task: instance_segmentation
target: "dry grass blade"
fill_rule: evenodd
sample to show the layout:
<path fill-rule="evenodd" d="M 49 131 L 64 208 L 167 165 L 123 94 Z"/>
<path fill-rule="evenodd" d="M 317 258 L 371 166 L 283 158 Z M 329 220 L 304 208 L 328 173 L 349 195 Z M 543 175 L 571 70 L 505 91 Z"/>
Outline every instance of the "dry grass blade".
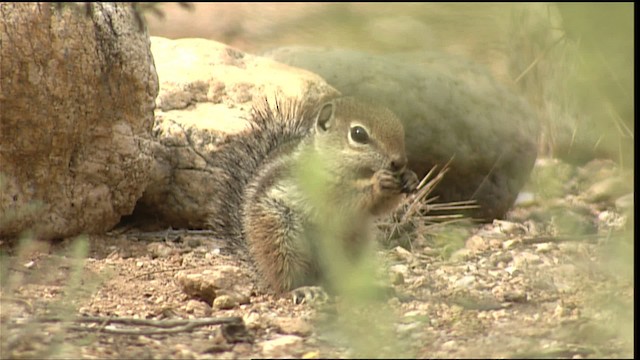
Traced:
<path fill-rule="evenodd" d="M 430 170 L 420 181 L 415 194 L 407 197 L 389 221 L 377 223 L 385 232 L 386 242 L 389 245 L 394 237 L 413 232 L 416 229 L 423 229 L 438 226 L 450 225 L 459 222 L 463 222 L 467 220 L 466 216 L 461 212 L 465 210 L 473 209 L 478 207 L 473 200 L 449 202 L 445 203 L 434 203 L 438 200 L 438 196 L 430 196 L 435 188 L 444 178 L 449 169 L 452 158 L 439 171 L 436 164 Z M 431 212 L 437 212 L 437 214 L 426 215 Z M 412 247 L 410 239 L 408 246 Z"/>
<path fill-rule="evenodd" d="M 545 55 L 559 43 L 563 40 L 565 40 L 565 36 L 561 36 L 552 43 L 545 48 L 530 64 L 520 75 L 515 78 L 514 83 L 518 83 L 524 76 L 532 70 Z"/>
<path fill-rule="evenodd" d="M 448 166 L 451 161 L 451 159 L 435 177 L 431 178 L 433 175 L 438 165 L 434 165 L 431 169 L 423 178 L 420 182 L 417 189 L 418 189 L 417 193 L 412 197 L 405 200 L 410 202 L 408 207 L 403 217 L 401 222 L 406 222 L 423 204 L 422 200 L 426 199 L 427 195 L 431 193 L 437 184 L 441 181 L 448 170 Z"/>
<path fill-rule="evenodd" d="M 438 165 L 434 165 L 419 183 L 417 193 L 413 196 L 406 199 L 402 209 L 406 209 L 400 221 L 401 224 L 406 222 L 417 214 L 425 214 L 431 211 L 459 211 L 477 208 L 474 200 L 459 201 L 443 203 L 432 203 L 437 200 L 437 197 L 428 197 L 443 179 L 448 170 L 453 158 L 453 156 L 434 177 Z M 460 214 L 451 214 L 429 217 L 430 218 L 459 218 L 464 216 Z"/>
<path fill-rule="evenodd" d="M 438 203 L 429 205 L 429 211 L 455 211 L 473 209 L 478 208 L 478 206 L 474 200 L 468 200 L 464 201 L 460 201 L 444 203 Z"/>

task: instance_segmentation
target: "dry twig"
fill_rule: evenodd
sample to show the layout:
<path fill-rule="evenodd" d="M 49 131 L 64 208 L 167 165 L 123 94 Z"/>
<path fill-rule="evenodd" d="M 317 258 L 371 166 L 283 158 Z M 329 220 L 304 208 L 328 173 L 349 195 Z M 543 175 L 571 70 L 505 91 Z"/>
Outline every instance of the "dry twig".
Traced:
<path fill-rule="evenodd" d="M 216 317 L 193 319 L 160 320 L 127 318 L 93 317 L 81 317 L 69 320 L 66 320 L 59 317 L 34 318 L 35 322 L 49 323 L 100 324 L 96 327 L 77 325 L 69 325 L 69 330 L 81 331 L 96 330 L 103 333 L 125 335 L 144 335 L 173 334 L 183 332 L 190 332 L 199 327 L 214 325 L 243 325 L 243 321 L 241 317 Z M 118 324 L 130 326 L 142 326 L 151 327 L 157 329 L 147 329 L 141 328 L 127 329 L 110 327 L 106 327 L 113 324 Z"/>

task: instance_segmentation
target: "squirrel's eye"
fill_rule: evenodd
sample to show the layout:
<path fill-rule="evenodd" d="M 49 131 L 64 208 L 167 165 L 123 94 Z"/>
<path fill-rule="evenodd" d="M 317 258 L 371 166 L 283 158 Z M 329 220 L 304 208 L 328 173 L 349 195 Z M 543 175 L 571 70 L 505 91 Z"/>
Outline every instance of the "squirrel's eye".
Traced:
<path fill-rule="evenodd" d="M 350 130 L 350 136 L 352 140 L 358 143 L 364 144 L 368 143 L 369 139 L 369 135 L 365 129 L 361 126 L 352 126 Z"/>

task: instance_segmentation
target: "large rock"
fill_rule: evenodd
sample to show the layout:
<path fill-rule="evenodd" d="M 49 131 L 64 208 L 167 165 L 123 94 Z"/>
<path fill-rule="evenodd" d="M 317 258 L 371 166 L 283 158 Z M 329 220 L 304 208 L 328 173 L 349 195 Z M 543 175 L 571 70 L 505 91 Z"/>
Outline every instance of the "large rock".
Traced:
<path fill-rule="evenodd" d="M 0 237 L 12 237 L 32 228 L 42 238 L 62 237 L 108 230 L 118 222 L 123 214 L 130 214 L 147 184 L 152 160 L 148 146 L 158 85 L 148 37 L 129 4 L 95 3 L 79 7 L 67 5 L 60 8 L 48 3 L 4 3 L 0 3 Z"/>
<path fill-rule="evenodd" d="M 160 92 L 157 99 L 156 119 L 153 132 L 155 160 L 151 182 L 136 207 L 133 219 L 145 221 L 155 218 L 161 226 L 196 228 L 208 228 L 216 214 L 234 210 L 224 208 L 226 193 L 218 186 L 220 177 L 230 176 L 229 170 L 217 167 L 212 155 L 218 151 L 224 151 L 225 140 L 229 135 L 248 131 L 252 107 L 255 101 L 268 100 L 270 105 L 295 99 L 310 104 L 316 104 L 326 97 L 338 95 L 337 91 L 315 74 L 267 59 L 251 55 L 217 42 L 203 39 L 186 39 L 172 40 L 152 36 L 152 48 L 160 81 Z"/>
<path fill-rule="evenodd" d="M 450 170 L 433 194 L 439 196 L 439 203 L 475 199 L 481 207 L 471 215 L 485 219 L 502 218 L 514 202 L 519 191 L 528 177 L 537 155 L 537 144 L 539 125 L 535 115 L 524 101 L 498 84 L 484 68 L 460 58 L 428 52 L 419 52 L 388 56 L 374 55 L 348 50 L 307 47 L 286 47 L 273 50 L 265 55 L 275 60 L 315 72 L 343 94 L 368 99 L 387 107 L 396 113 L 404 123 L 409 165 L 419 176 L 424 174 L 434 165 L 443 166 L 452 158 Z"/>

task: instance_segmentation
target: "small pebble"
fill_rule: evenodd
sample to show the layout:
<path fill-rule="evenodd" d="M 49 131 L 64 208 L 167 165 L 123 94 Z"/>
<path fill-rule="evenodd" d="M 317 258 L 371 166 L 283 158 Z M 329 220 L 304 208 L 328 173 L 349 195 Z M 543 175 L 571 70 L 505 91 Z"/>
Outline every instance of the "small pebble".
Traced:
<path fill-rule="evenodd" d="M 468 260 L 471 256 L 472 255 L 472 251 L 470 249 L 466 248 L 461 248 L 453 253 L 450 257 L 450 261 L 455 262 L 460 261 L 464 261 Z"/>
<path fill-rule="evenodd" d="M 239 305 L 237 301 L 234 297 L 227 295 L 221 295 L 216 297 L 213 301 L 213 306 L 218 309 L 231 309 Z"/>
<path fill-rule="evenodd" d="M 400 272 L 391 272 L 390 276 L 392 285 L 402 285 L 406 282 L 405 281 L 403 274 Z"/>
<path fill-rule="evenodd" d="M 474 235 L 467 240 L 465 246 L 469 249 L 474 252 L 481 252 L 486 251 L 489 247 L 489 245 L 487 241 L 481 237 L 477 235 Z"/>
<path fill-rule="evenodd" d="M 507 240 L 502 243 L 502 248 L 506 250 L 511 248 L 519 241 L 514 239 L 515 240 Z"/>
<path fill-rule="evenodd" d="M 290 334 L 295 335 L 306 337 L 310 335 L 312 331 L 312 327 L 308 322 L 303 319 L 299 318 L 277 318 L 274 322 L 280 333 L 290 335 Z"/>
<path fill-rule="evenodd" d="M 489 246 L 493 249 L 498 249 L 502 248 L 502 241 L 498 239 L 490 239 L 489 242 Z"/>
<path fill-rule="evenodd" d="M 164 243 L 159 242 L 155 242 L 148 245 L 147 246 L 147 250 L 150 255 L 151 259 L 160 258 L 165 258 L 170 256 L 174 251 L 171 247 Z"/>
<path fill-rule="evenodd" d="M 540 244 L 535 244 L 536 249 L 535 250 L 536 253 L 547 253 L 551 251 L 551 250 L 555 248 L 554 244 L 550 243 L 542 243 Z"/>
<path fill-rule="evenodd" d="M 504 296 L 504 301 L 509 302 L 519 303 L 523 303 L 527 302 L 528 297 L 526 293 L 525 292 L 517 291 L 510 291 L 512 292 L 508 292 L 504 293 L 503 298 Z"/>
<path fill-rule="evenodd" d="M 475 276 L 469 275 L 468 275 L 461 278 L 453 284 L 457 287 L 464 288 L 469 288 L 476 280 Z"/>
<path fill-rule="evenodd" d="M 411 322 L 413 323 L 403 324 L 398 324 L 396 328 L 399 333 L 403 334 L 407 333 L 412 332 L 419 328 L 421 324 L 417 322 Z"/>
<path fill-rule="evenodd" d="M 442 349 L 445 350 L 449 351 L 450 350 L 454 350 L 457 344 L 453 339 L 442 344 Z"/>
<path fill-rule="evenodd" d="M 518 194 L 516 199 L 514 203 L 514 206 L 524 207 L 528 207 L 536 204 L 536 199 L 535 194 L 531 192 L 527 192 L 523 191 Z"/>
<path fill-rule="evenodd" d="M 263 352 L 267 355 L 276 355 L 292 347 L 298 346 L 303 343 L 303 338 L 298 336 L 292 335 L 284 335 L 271 340 L 265 341 L 262 345 Z"/>
<path fill-rule="evenodd" d="M 316 359 L 320 358 L 320 352 L 318 351 L 310 351 L 312 352 L 308 352 L 302 355 L 302 359 Z"/>
<path fill-rule="evenodd" d="M 407 261 L 407 262 L 411 260 L 413 258 L 413 254 L 400 246 L 396 246 L 393 250 L 393 254 L 395 255 L 397 259 Z"/>
<path fill-rule="evenodd" d="M 493 223 L 494 227 L 504 234 L 509 234 L 520 233 L 524 232 L 521 225 L 517 223 L 501 220 L 494 220 Z"/>

